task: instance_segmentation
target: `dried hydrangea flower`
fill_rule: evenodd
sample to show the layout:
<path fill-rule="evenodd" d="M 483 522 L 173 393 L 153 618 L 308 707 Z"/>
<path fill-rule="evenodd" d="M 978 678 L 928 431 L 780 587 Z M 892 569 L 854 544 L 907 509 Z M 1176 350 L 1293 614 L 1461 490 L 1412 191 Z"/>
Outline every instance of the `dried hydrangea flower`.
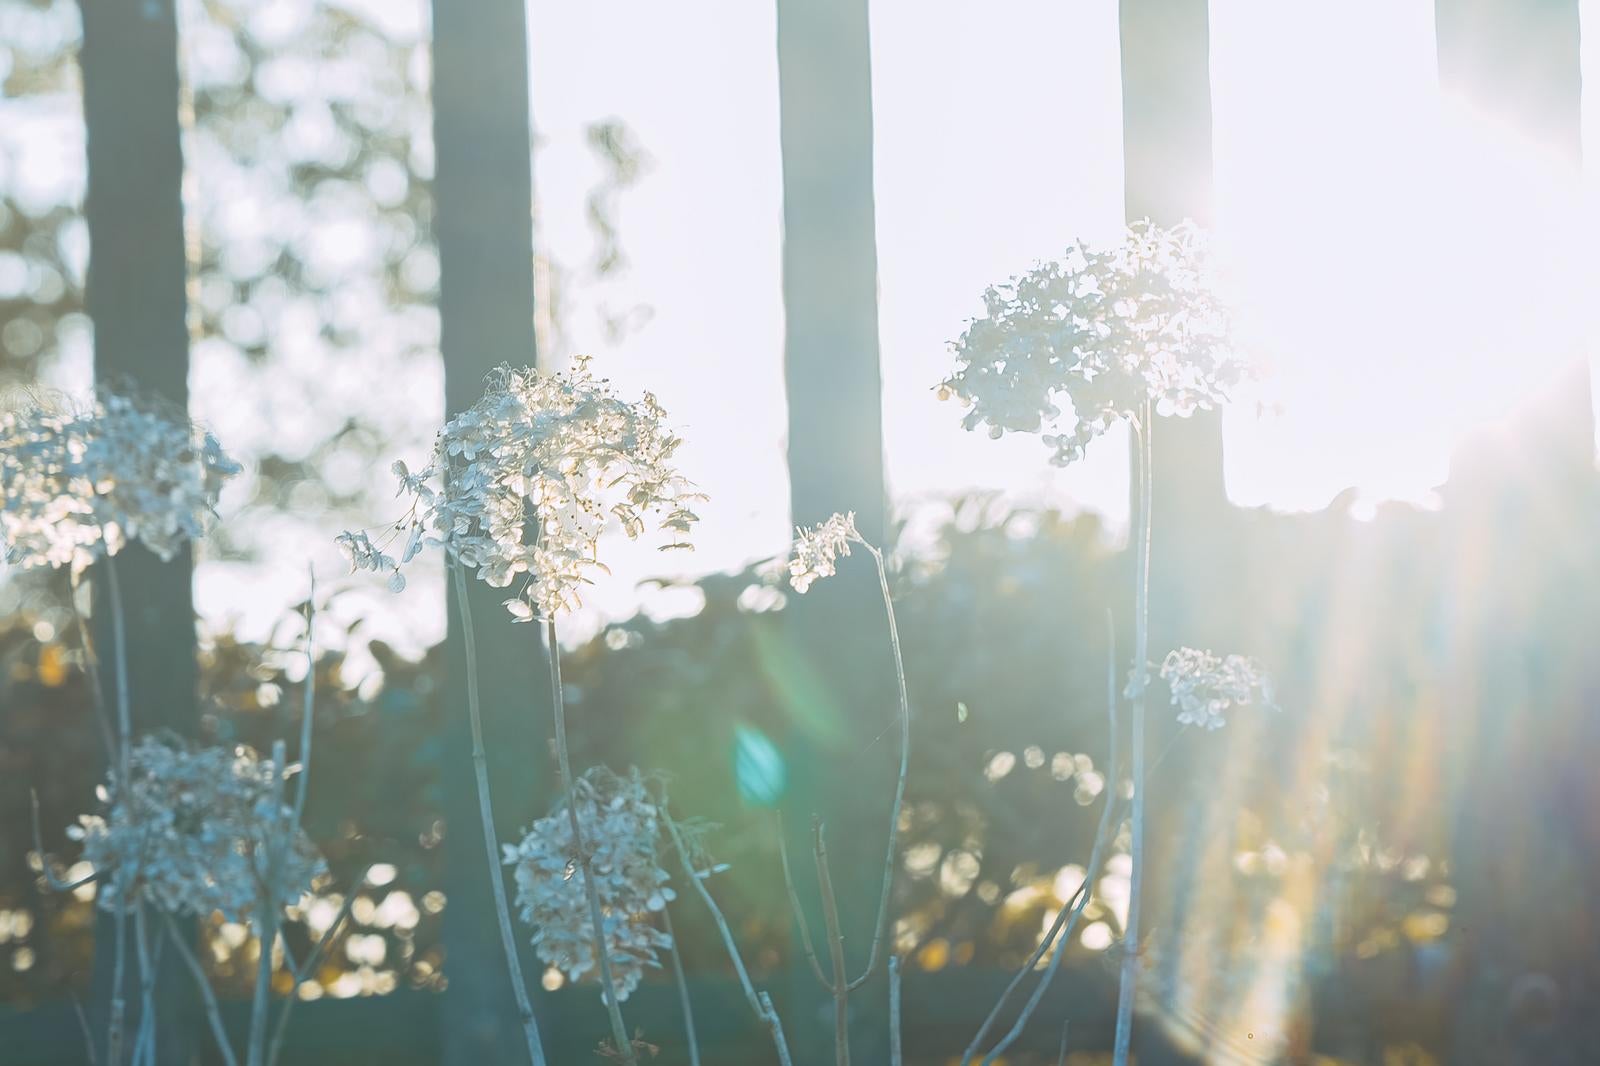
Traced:
<path fill-rule="evenodd" d="M 854 511 L 843 514 L 836 513 L 815 527 L 798 529 L 788 567 L 790 581 L 796 592 L 803 594 L 816 580 L 836 574 L 836 561 L 839 556 L 849 556 L 851 542 L 867 546 L 855 526 Z"/>
<path fill-rule="evenodd" d="M 625 778 L 597 766 L 574 783 L 585 840 L 591 850 L 590 867 L 600 898 L 616 999 L 623 1002 L 637 986 L 646 967 L 659 967 L 658 951 L 672 948 L 671 938 L 654 924 L 653 915 L 676 897 L 659 862 L 657 847 L 662 816 L 637 770 Z M 573 982 L 598 973 L 592 924 L 567 812 L 564 805 L 534 823 L 517 845 L 503 845 L 503 863 L 514 867 L 521 918 L 536 929 L 533 942 L 542 961 L 560 968 Z"/>
<path fill-rule="evenodd" d="M 138 540 L 163 559 L 170 559 L 185 541 L 199 538 L 212 518 L 223 481 L 241 469 L 225 455 L 214 437 L 197 428 L 181 413 L 157 401 L 101 391 L 87 409 L 37 402 L 0 414 L 0 535 L 4 541 L 7 561 L 21 567 L 70 565 L 80 571 L 102 555 L 115 555 L 127 542 Z"/>
<path fill-rule="evenodd" d="M 1207 651 L 1185 647 L 1169 652 L 1161 667 L 1160 676 L 1170 689 L 1173 705 L 1179 708 L 1178 722 L 1210 730 L 1218 729 L 1226 724 L 1225 714 L 1234 707 L 1253 704 L 1276 709 L 1271 682 L 1259 662 L 1253 658 L 1235 654 L 1219 657 Z"/>
<path fill-rule="evenodd" d="M 97 899 L 101 907 L 114 910 L 124 898 L 138 897 L 167 912 L 206 916 L 219 911 L 229 920 L 246 921 L 253 917 L 268 879 L 270 857 L 281 848 L 285 859 L 278 875 L 278 904 L 290 904 L 301 897 L 324 870 L 323 860 L 282 799 L 282 768 L 247 748 L 189 746 L 176 739 L 144 737 L 132 749 L 126 789 L 114 777 L 108 782 L 109 810 L 104 816 L 84 815 L 68 834 L 83 841 L 83 857 L 100 875 Z"/>
<path fill-rule="evenodd" d="M 1164 229 L 1145 220 L 1129 226 L 1124 241 L 1102 250 L 1080 242 L 1064 257 L 985 291 L 985 315 L 973 321 L 954 347 L 957 369 L 939 388 L 941 398 L 957 396 L 969 406 L 963 425 L 970 430 L 986 424 L 992 437 L 1012 431 L 1039 432 L 1059 465 L 1081 458 L 1087 445 L 1120 418 L 1136 422 L 1145 403 L 1152 403 L 1158 414 L 1183 416 L 1221 404 L 1246 372 L 1231 343 L 1229 318 L 1215 290 L 1210 255 L 1200 232 L 1190 223 Z"/>
<path fill-rule="evenodd" d="M 663 549 L 690 548 L 687 538 L 698 519 L 689 506 L 701 498 L 672 462 L 681 441 L 668 427 L 664 410 L 650 393 L 631 403 L 618 398 L 605 380 L 593 378 L 586 358 L 565 373 L 502 366 L 489 375 L 484 397 L 441 429 L 428 467 L 414 473 L 400 460 L 393 465 L 401 495 L 412 499 L 411 512 L 390 531 L 408 538 L 397 559 L 363 532 L 347 532 L 338 539 L 354 567 L 390 575 L 391 589 L 405 585 L 400 569 L 425 545 L 440 546 L 494 588 L 518 586 L 506 608 L 519 620 L 550 616 L 576 605 L 592 570 L 606 570 L 595 554 L 600 533 L 614 520 L 632 538 L 643 536 L 650 518 L 670 537 Z"/>

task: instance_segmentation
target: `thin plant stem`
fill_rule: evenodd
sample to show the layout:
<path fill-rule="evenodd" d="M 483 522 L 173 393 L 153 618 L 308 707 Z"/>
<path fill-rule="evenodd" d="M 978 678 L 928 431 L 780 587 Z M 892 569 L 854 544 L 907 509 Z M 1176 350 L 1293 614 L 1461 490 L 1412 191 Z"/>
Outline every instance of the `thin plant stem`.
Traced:
<path fill-rule="evenodd" d="M 169 937 L 176 947 L 197 985 L 213 1037 L 226 1066 L 238 1066 L 238 1060 L 228 1041 L 226 1030 L 223 1024 L 216 996 L 193 949 L 186 943 L 172 916 L 164 913 L 168 929 Z"/>
<path fill-rule="evenodd" d="M 156 974 L 151 956 L 145 909 L 143 902 L 135 905 L 134 914 L 135 939 L 140 976 L 141 997 L 139 1026 L 136 1034 L 133 1061 L 136 1066 L 143 1063 L 154 1064 L 157 1019 L 155 1009 L 154 987 Z"/>
<path fill-rule="evenodd" d="M 877 969 L 886 935 L 896 861 L 899 823 L 904 801 L 908 773 L 910 740 L 910 713 L 908 689 L 896 618 L 883 553 L 873 545 L 865 544 L 874 560 L 885 609 L 889 636 L 895 667 L 899 702 L 900 758 L 894 802 L 890 813 L 888 837 L 877 916 L 867 964 L 864 970 L 847 988 L 854 990 L 866 982 Z"/>
<path fill-rule="evenodd" d="M 98 879 L 98 871 L 93 871 L 81 878 L 68 882 L 59 879 L 52 868 L 50 858 L 43 847 L 40 820 L 39 800 L 36 790 L 30 789 L 32 834 L 35 850 L 39 856 L 41 871 L 49 888 L 56 892 L 66 893 L 93 882 Z"/>
<path fill-rule="evenodd" d="M 836 1066 L 849 1066 L 850 1060 L 848 1025 L 848 1005 L 849 983 L 846 975 L 843 942 L 836 899 L 832 883 L 825 842 L 824 828 L 820 819 L 813 819 L 813 845 L 829 952 L 833 973 L 832 995 L 834 1004 L 835 1054 Z"/>
<path fill-rule="evenodd" d="M 673 843 L 686 878 L 708 908 L 717 926 L 747 1002 L 755 1016 L 769 1028 L 782 1066 L 791 1066 L 791 1058 L 779 1016 L 766 992 L 757 992 L 738 948 L 736 940 L 725 917 L 704 883 L 703 874 L 695 870 L 687 847 L 663 797 L 659 807 L 663 822 Z"/>
<path fill-rule="evenodd" d="M 777 1053 L 779 1058 L 780 1066 L 793 1066 L 786 1040 L 782 1028 L 780 1019 L 769 993 L 763 990 L 759 995 L 759 1004 L 766 1018 L 774 1040 Z"/>
<path fill-rule="evenodd" d="M 70 999 L 84 1042 L 89 1066 L 99 1066 L 98 1052 L 87 1014 L 79 997 L 74 993 Z"/>
<path fill-rule="evenodd" d="M 335 917 L 306 958 L 297 965 L 291 964 L 293 978 L 290 990 L 275 1025 L 267 1057 L 267 1066 L 276 1066 L 281 1054 L 287 1031 L 289 1018 L 298 999 L 299 988 L 303 985 L 311 973 L 320 963 L 332 941 L 348 919 L 360 890 L 365 886 L 367 874 L 365 870 L 351 888 Z"/>
<path fill-rule="evenodd" d="M 548 658 L 558 763 L 566 798 L 569 821 L 590 915 L 594 948 L 598 962 L 602 1000 L 606 1007 L 618 1056 L 624 1066 L 636 1066 L 636 1058 L 616 996 L 598 887 L 592 871 L 591 858 L 583 836 L 575 778 L 572 772 L 565 720 L 564 699 L 560 668 L 560 653 L 555 621 L 552 617 L 545 620 L 546 649 Z"/>
<path fill-rule="evenodd" d="M 313 635 L 315 612 L 316 581 L 314 569 L 308 567 L 309 586 L 305 616 L 306 631 L 305 644 L 306 665 L 299 752 L 299 769 L 296 785 L 292 822 L 290 828 L 291 833 L 301 825 L 307 800 L 312 751 L 316 687 L 316 668 Z"/>
<path fill-rule="evenodd" d="M 1131 734 L 1133 787 L 1130 856 L 1131 864 L 1127 921 L 1125 925 L 1113 1058 L 1113 1066 L 1127 1066 L 1131 1043 L 1133 1010 L 1140 970 L 1139 939 L 1144 864 L 1146 779 L 1144 758 L 1145 680 L 1148 658 L 1148 621 L 1152 510 L 1153 447 L 1151 403 L 1144 403 L 1137 431 L 1139 446 L 1139 516 L 1136 545 L 1135 594 L 1135 644 L 1131 703 L 1132 725 Z"/>
<path fill-rule="evenodd" d="M 70 578 L 69 599 L 80 644 L 84 654 L 84 667 L 91 693 L 98 728 L 108 761 L 116 759 L 117 746 L 111 730 L 108 707 L 104 692 L 103 681 L 99 673 L 100 663 L 86 623 L 78 604 L 79 582 L 77 572 L 73 571 Z"/>
<path fill-rule="evenodd" d="M 265 1066 L 269 1054 L 268 1025 L 270 1019 L 273 958 L 280 934 L 281 918 L 278 901 L 282 898 L 288 858 L 301 824 L 307 799 L 314 734 L 315 670 L 314 632 L 316 581 L 311 570 L 305 617 L 306 626 L 305 649 L 307 672 L 304 688 L 299 753 L 300 765 L 290 815 L 277 839 L 266 839 L 267 865 L 257 917 L 259 956 L 247 1047 L 247 1066 Z M 277 770 L 272 810 L 282 811 L 287 768 L 286 746 L 280 739 L 273 746 L 273 764 Z"/>
<path fill-rule="evenodd" d="M 682 964 L 678 941 L 673 928 L 669 908 L 664 906 L 661 911 L 664 931 L 671 940 L 670 955 L 674 979 L 678 990 L 681 1010 L 683 1016 L 686 1040 L 691 1066 L 700 1066 L 700 1058 L 690 993 Z"/>
<path fill-rule="evenodd" d="M 1106 613 L 1108 644 L 1107 673 L 1107 700 L 1109 735 L 1109 767 L 1112 777 L 1106 788 L 1107 797 L 1098 825 L 1084 879 L 1074 896 L 1076 905 L 1071 901 L 1059 912 L 1044 943 L 1059 937 L 1047 968 L 1013 1026 L 983 1059 L 984 1066 L 989 1066 L 1017 1040 L 1055 978 L 1068 948 L 1071 936 L 1092 894 L 1092 887 L 1099 875 L 1114 811 L 1117 807 L 1114 780 L 1118 763 L 1117 680 L 1115 634 L 1112 614 L 1109 608 Z M 1020 972 L 1027 973 L 1037 961 L 1037 956 Z"/>
<path fill-rule="evenodd" d="M 464 570 L 460 562 L 452 559 L 450 563 L 459 607 L 464 648 L 467 662 L 466 679 L 473 763 L 489 872 L 499 931 L 515 1002 L 533 1066 L 545 1066 L 546 1062 L 538 1027 L 521 968 L 506 895 L 493 814 L 479 698 L 475 636 Z"/>
<path fill-rule="evenodd" d="M 1060 1044 L 1060 1049 L 1058 1055 L 1057 1066 L 1065 1066 L 1066 1060 L 1068 1041 L 1069 1021 L 1063 1021 L 1062 1032 Z"/>
<path fill-rule="evenodd" d="M 283 840 L 266 839 L 260 845 L 266 849 L 266 870 L 260 881 L 260 898 L 257 909 L 258 960 L 247 1041 L 247 1066 L 264 1066 L 266 1052 L 267 1026 L 273 970 L 273 956 L 279 932 L 278 898 L 288 849 L 292 846 L 295 825 L 284 826 Z M 284 769 L 286 760 L 286 746 L 281 739 L 274 743 L 272 753 L 275 780 L 271 808 L 275 813 L 283 810 Z"/>
<path fill-rule="evenodd" d="M 901 973 L 900 958 L 891 954 L 888 960 L 889 1005 L 889 1036 L 890 1066 L 903 1066 L 902 1036 L 901 1027 Z"/>
<path fill-rule="evenodd" d="M 127 787 L 131 772 L 132 726 L 127 664 L 125 621 L 119 582 L 113 557 L 107 553 L 103 560 L 111 609 L 118 734 L 116 791 L 113 800 Z M 107 1045 L 109 1066 L 120 1066 L 126 1014 L 126 995 L 125 991 L 128 911 L 125 899 L 119 899 L 114 918 L 113 970 Z"/>
<path fill-rule="evenodd" d="M 110 601 L 116 693 L 118 740 L 117 761 L 118 773 L 117 788 L 125 788 L 130 773 L 132 734 L 130 694 L 128 678 L 125 619 L 119 581 L 113 556 L 107 555 L 104 559 L 104 570 L 107 580 L 108 597 Z"/>
<path fill-rule="evenodd" d="M 815 948 L 808 923 L 794 884 L 781 814 L 775 812 L 781 866 L 790 907 L 800 933 L 803 950 L 815 976 L 826 991 L 833 993 L 833 985 L 822 969 Z"/>

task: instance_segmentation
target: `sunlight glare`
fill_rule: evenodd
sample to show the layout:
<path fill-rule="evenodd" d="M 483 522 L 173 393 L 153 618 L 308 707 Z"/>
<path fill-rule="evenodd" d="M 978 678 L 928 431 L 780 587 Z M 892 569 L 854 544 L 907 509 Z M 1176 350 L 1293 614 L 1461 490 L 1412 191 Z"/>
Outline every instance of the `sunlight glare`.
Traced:
<path fill-rule="evenodd" d="M 1362 0 L 1332 8 L 1283 5 L 1261 0 L 1218 0 L 1213 5 L 1213 72 L 1219 236 L 1234 268 L 1246 338 L 1269 360 L 1272 372 L 1262 398 L 1282 412 L 1261 417 L 1247 407 L 1230 414 L 1227 470 L 1230 495 L 1239 504 L 1314 510 L 1352 486 L 1367 500 L 1425 500 L 1447 475 L 1451 451 L 1467 434 L 1506 415 L 1583 350 L 1583 291 L 1592 271 L 1584 250 L 1579 176 L 1554 153 L 1446 98 L 1438 89 L 1431 2 Z"/>

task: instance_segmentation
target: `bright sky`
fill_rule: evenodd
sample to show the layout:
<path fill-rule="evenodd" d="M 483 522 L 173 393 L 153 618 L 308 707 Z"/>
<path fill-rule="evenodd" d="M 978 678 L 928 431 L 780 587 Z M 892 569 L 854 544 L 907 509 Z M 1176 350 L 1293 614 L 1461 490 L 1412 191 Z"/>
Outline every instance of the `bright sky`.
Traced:
<path fill-rule="evenodd" d="M 1505 361 L 1505 353 L 1556 352 L 1582 332 L 1580 288 L 1593 282 L 1577 188 L 1544 165 L 1540 151 L 1442 101 L 1434 61 L 1432 0 L 1348 0 L 1336 5 L 1260 0 L 1212 0 L 1212 68 L 1219 233 L 1235 258 L 1249 326 L 1275 367 L 1266 396 L 1284 410 L 1274 418 L 1243 409 L 1228 422 L 1228 492 L 1238 504 L 1317 509 L 1351 485 L 1369 499 L 1421 499 L 1445 477 L 1450 447 L 1467 429 L 1494 420 L 1556 365 Z M 782 386 L 781 197 L 774 9 L 770 2 L 697 0 L 691 5 L 530 0 L 533 116 L 540 140 L 536 177 L 541 247 L 572 266 L 593 254 L 583 202 L 601 172 L 583 137 L 593 120 L 622 118 L 654 160 L 648 175 L 621 199 L 620 228 L 631 269 L 620 279 L 570 289 L 567 317 L 574 350 L 589 351 L 625 390 L 655 390 L 689 439 L 682 462 L 710 496 L 694 556 L 666 556 L 621 542 L 607 549 L 616 578 L 594 591 L 588 624 L 636 609 L 683 609 L 635 585 L 671 565 L 697 572 L 730 568 L 782 551 L 788 539 Z M 1126 450 L 1107 440 L 1079 468 L 1052 470 L 1036 442 L 1016 434 L 997 442 L 959 430 L 958 410 L 930 392 L 949 367 L 947 345 L 979 309 L 982 288 L 1058 253 L 1075 237 L 1113 238 L 1123 221 L 1116 0 L 873 0 L 871 16 L 880 302 L 887 466 L 894 498 L 904 507 L 975 490 L 1099 511 L 1114 529 L 1126 522 Z M 651 305 L 651 321 L 616 347 L 602 339 L 596 308 Z M 372 10 L 406 34 L 422 32 L 423 0 L 341 0 Z M 412 635 L 419 643 L 439 636 L 438 582 L 418 582 Z M 249 603 L 236 582 L 208 597 L 202 573 L 200 603 Z M 1588 25 L 1600 24 L 1600 0 L 1584 0 Z M 318 569 L 339 569 L 331 544 Z M 1600 72 L 1593 44 L 1585 65 Z"/>
<path fill-rule="evenodd" d="M 1368 500 L 1422 499 L 1445 478 L 1451 445 L 1468 429 L 1495 419 L 1553 368 L 1580 326 L 1578 291 L 1593 276 L 1580 258 L 1578 190 L 1510 132 L 1486 126 L 1443 100 L 1437 86 L 1431 0 L 1349 0 L 1338 5 L 1285 4 L 1279 0 L 1212 0 L 1212 68 L 1219 231 L 1236 259 L 1251 328 L 1275 369 L 1264 396 L 1284 411 L 1262 419 L 1248 407 L 1229 419 L 1228 492 L 1238 504 L 1317 509 L 1352 485 Z M 1126 452 L 1108 441 L 1079 469 L 1050 469 L 1035 441 L 1016 435 L 997 442 L 959 430 L 956 410 L 929 392 L 948 368 L 947 344 L 979 308 L 983 287 L 1060 252 L 1073 237 L 1111 238 L 1123 221 L 1116 2 L 873 0 L 871 16 L 881 328 L 887 461 L 892 491 L 901 505 L 981 489 L 1099 510 L 1118 526 L 1126 520 Z M 655 321 L 606 358 L 623 381 L 650 382 L 685 425 L 692 444 L 684 459 L 713 497 L 695 565 L 716 568 L 781 550 L 786 534 L 781 402 L 780 201 L 774 25 L 771 4 L 706 0 L 691 20 L 678 7 L 531 0 L 534 120 L 546 142 L 536 178 L 547 243 L 574 261 L 587 243 L 579 207 L 597 173 L 581 145 L 583 124 L 609 114 L 624 117 L 657 162 L 646 182 L 623 201 L 622 226 L 632 265 L 624 298 L 655 305 Z M 599 597 L 613 611 L 632 603 L 622 581 Z M 1544 365 L 1526 336 L 1530 328 L 1552 341 Z M 1518 259 L 1517 272 L 1492 269 L 1505 252 Z M 718 417 L 736 403 L 744 417 Z"/>

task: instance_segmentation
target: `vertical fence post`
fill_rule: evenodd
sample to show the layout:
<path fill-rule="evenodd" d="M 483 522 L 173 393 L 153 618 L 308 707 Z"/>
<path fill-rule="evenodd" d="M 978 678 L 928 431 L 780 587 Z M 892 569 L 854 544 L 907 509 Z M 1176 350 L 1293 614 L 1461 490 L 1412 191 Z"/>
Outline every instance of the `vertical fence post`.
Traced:
<path fill-rule="evenodd" d="M 1121 0 L 1119 15 L 1124 146 L 1125 216 L 1130 222 L 1146 218 L 1168 227 L 1189 218 L 1205 226 L 1214 221 L 1208 0 Z M 1194 557 L 1217 540 L 1192 535 L 1195 528 L 1215 531 L 1228 517 L 1224 482 L 1222 424 L 1220 412 L 1198 412 L 1188 418 L 1158 418 L 1151 428 L 1156 476 L 1151 488 L 1154 525 L 1151 541 L 1150 608 L 1151 647 L 1158 658 L 1182 633 L 1187 640 L 1202 639 L 1205 595 L 1195 595 L 1195 574 L 1209 574 L 1217 584 L 1226 580 L 1213 559 L 1202 564 Z M 1175 815 L 1152 780 L 1142 785 L 1156 798 L 1148 803 L 1146 856 L 1141 895 L 1146 928 L 1181 929 L 1195 888 L 1184 872 L 1197 866 L 1205 837 L 1196 831 L 1206 817 L 1206 805 L 1193 805 Z M 1177 833 L 1182 852 L 1163 849 L 1174 816 L 1189 819 L 1189 831 Z M 1139 500 L 1138 463 L 1131 463 L 1130 499 Z M 1161 744 L 1166 728 L 1154 722 L 1146 745 Z M 1131 564 L 1135 554 L 1131 540 L 1127 556 Z"/>
<path fill-rule="evenodd" d="M 187 276 L 181 197 L 183 163 L 180 140 L 176 17 L 172 0 L 84 0 L 81 61 L 87 150 L 86 216 L 90 243 L 86 305 L 94 327 L 95 375 L 104 382 L 123 381 L 182 408 L 187 404 L 188 340 L 185 291 Z M 191 555 L 187 548 L 166 563 L 136 544 L 118 555 L 117 565 L 127 622 L 131 714 L 136 734 L 162 728 L 191 735 L 198 725 Z M 157 992 L 160 1064 L 189 1063 L 196 1045 L 197 1000 L 175 952 L 165 952 Z M 94 1030 L 103 1042 L 112 988 L 111 969 L 116 926 L 102 915 L 97 922 L 93 1006 Z M 110 648 L 104 581 L 95 579 L 95 618 L 99 647 Z M 140 998 L 132 981 L 127 994 L 130 1027 Z"/>
<path fill-rule="evenodd" d="M 526 13 L 523 0 L 433 0 L 433 92 L 435 152 L 434 229 L 441 267 L 439 303 L 448 413 L 469 407 L 481 393 L 484 374 L 501 362 L 525 365 L 535 361 L 530 92 Z M 528 1053 L 508 983 L 484 861 L 463 693 L 466 664 L 456 601 L 452 595 L 443 706 L 447 723 L 441 768 L 446 814 L 446 992 L 441 1006 L 444 1061 L 459 1065 L 522 1062 Z M 532 819 L 545 780 L 547 688 L 532 626 L 512 626 L 495 591 L 473 579 L 469 599 L 476 626 L 484 721 L 498 832 L 503 841 Z M 556 1046 L 550 1018 L 538 1005 L 538 966 L 524 943 L 523 958 L 548 1048 Z"/>
<path fill-rule="evenodd" d="M 1454 454 L 1446 490 L 1447 586 L 1453 589 L 1445 627 L 1450 729 L 1469 740 L 1452 763 L 1452 879 L 1459 893 L 1451 928 L 1452 967 L 1466 976 L 1455 991 L 1446 1060 L 1471 1066 L 1510 1061 L 1577 1061 L 1589 1054 L 1583 1018 L 1594 1006 L 1596 935 L 1572 918 L 1600 889 L 1578 819 L 1550 816 L 1581 802 L 1574 775 L 1555 765 L 1550 753 L 1573 748 L 1593 705 L 1593 671 L 1585 669 L 1597 611 L 1584 595 L 1573 595 L 1574 575 L 1586 572 L 1592 547 L 1577 514 L 1593 514 L 1595 441 L 1589 363 L 1576 329 L 1557 372 L 1511 419 L 1516 452 L 1508 456 L 1500 435 Z M 1435 0 L 1435 27 L 1440 84 L 1445 95 L 1532 141 L 1565 166 L 1576 203 L 1582 150 L 1579 0 Z M 1484 569 L 1484 559 L 1511 560 L 1512 566 Z M 1456 224 L 1480 231 L 1480 220 L 1462 217 Z M 1527 308 L 1507 307 L 1503 314 L 1529 315 Z M 1513 367 L 1525 352 L 1506 351 Z"/>
<path fill-rule="evenodd" d="M 777 23 L 784 214 L 783 280 L 791 517 L 795 524 L 814 524 L 836 511 L 854 510 L 861 533 L 882 545 L 887 525 L 881 418 L 869 33 L 867 0 L 777 0 Z M 789 711 L 790 791 L 782 801 L 792 855 L 807 856 L 812 813 L 826 819 L 851 976 L 865 964 L 881 871 L 884 822 L 893 791 L 892 745 L 868 745 L 894 718 L 887 646 L 873 624 L 882 615 L 870 566 L 863 560 L 789 603 L 786 642 L 806 683 L 801 691 L 782 693 Z M 828 1000 L 795 950 L 785 1021 L 798 1061 L 821 1061 L 833 1043 Z M 855 1018 L 882 1017 L 884 985 L 881 979 L 859 990 Z M 802 859 L 795 871 L 815 929 L 822 926 L 813 877 Z M 862 1055 L 880 1052 L 887 1034 L 860 1029 Z"/>
<path fill-rule="evenodd" d="M 1148 218 L 1158 225 L 1173 225 L 1188 218 L 1209 226 L 1213 215 L 1212 137 L 1208 8 L 1206 0 L 1122 0 L 1120 7 L 1121 74 L 1123 101 L 1125 215 L 1131 221 Z M 1226 509 L 1223 469 L 1222 422 L 1220 412 L 1198 412 L 1188 418 L 1158 419 L 1154 431 L 1154 448 L 1161 471 L 1153 487 L 1153 512 L 1157 517 L 1152 556 L 1152 587 L 1157 605 L 1165 600 L 1160 591 L 1173 585 L 1162 577 L 1183 565 L 1177 552 L 1197 539 L 1183 533 L 1195 523 L 1215 521 Z"/>

